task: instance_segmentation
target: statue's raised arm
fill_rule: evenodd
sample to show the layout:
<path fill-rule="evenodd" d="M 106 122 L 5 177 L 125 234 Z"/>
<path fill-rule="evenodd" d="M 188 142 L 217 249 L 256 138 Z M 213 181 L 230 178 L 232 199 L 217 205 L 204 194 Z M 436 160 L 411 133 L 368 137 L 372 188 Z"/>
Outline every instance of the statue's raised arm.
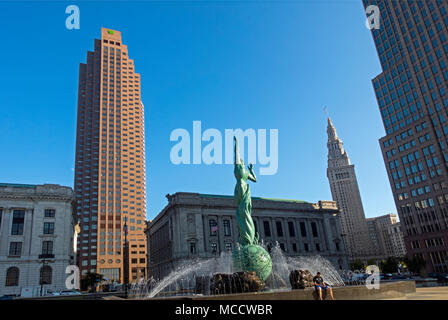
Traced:
<path fill-rule="evenodd" d="M 235 165 L 240 164 L 240 157 L 239 150 L 238 141 L 235 135 L 234 137 L 234 143 L 235 141 L 234 148 L 234 163 Z"/>
<path fill-rule="evenodd" d="M 254 182 L 257 182 L 255 173 L 254 173 L 253 169 L 253 165 L 251 162 L 248 167 L 249 171 L 248 179 Z"/>

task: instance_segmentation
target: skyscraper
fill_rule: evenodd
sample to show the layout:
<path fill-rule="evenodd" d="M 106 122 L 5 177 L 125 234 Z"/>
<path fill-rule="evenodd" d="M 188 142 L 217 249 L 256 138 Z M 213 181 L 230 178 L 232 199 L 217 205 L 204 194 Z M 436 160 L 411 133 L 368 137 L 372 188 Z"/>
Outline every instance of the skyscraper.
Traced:
<path fill-rule="evenodd" d="M 354 167 L 351 163 L 347 153 L 344 149 L 342 141 L 337 135 L 336 130 L 329 117 L 327 129 L 328 139 L 327 145 L 328 149 L 328 159 L 327 176 L 329 180 L 333 200 L 337 202 L 338 207 L 341 211 L 341 222 L 345 245 L 349 256 L 349 260 L 352 261 L 359 259 L 366 262 L 369 258 L 373 258 L 377 254 L 370 238 L 364 212 Z"/>
<path fill-rule="evenodd" d="M 122 43 L 120 32 L 109 29 L 101 28 L 101 40 L 95 39 L 94 50 L 87 53 L 87 63 L 81 63 L 79 71 L 78 108 L 77 125 L 75 178 L 74 185 L 76 200 L 76 212 L 82 230 L 78 238 L 78 263 L 82 273 L 95 272 L 102 274 L 106 278 L 124 282 L 124 227 L 126 223 L 129 254 L 129 281 L 131 282 L 145 275 L 146 263 L 146 245 L 144 231 L 146 212 L 144 109 L 140 93 L 140 75 L 135 72 L 133 60 L 129 59 L 127 46 Z"/>
<path fill-rule="evenodd" d="M 383 72 L 372 80 L 386 133 L 380 140 L 380 144 L 396 206 L 400 219 L 408 254 L 412 257 L 417 255 L 426 260 L 426 271 L 444 272 L 448 271 L 447 251 L 448 245 L 448 213 L 446 203 L 448 199 L 448 175 L 447 171 L 448 151 L 448 94 L 448 68 L 448 2 L 444 0 L 413 1 L 409 0 L 392 1 L 388 0 L 363 0 L 363 6 L 376 5 L 380 11 L 379 29 L 371 29 Z"/>

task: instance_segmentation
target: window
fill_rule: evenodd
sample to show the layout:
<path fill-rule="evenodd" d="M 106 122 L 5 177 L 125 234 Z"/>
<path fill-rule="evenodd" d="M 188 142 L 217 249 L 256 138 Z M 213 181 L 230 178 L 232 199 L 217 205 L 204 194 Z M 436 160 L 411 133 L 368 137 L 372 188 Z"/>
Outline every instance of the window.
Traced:
<path fill-rule="evenodd" d="M 24 222 L 25 210 L 14 210 L 13 213 L 13 217 L 12 226 L 11 235 L 23 235 Z"/>
<path fill-rule="evenodd" d="M 230 220 L 225 220 L 223 221 L 224 231 L 224 235 L 227 236 L 231 236 Z"/>
<path fill-rule="evenodd" d="M 54 222 L 44 222 L 44 229 L 43 233 L 46 234 L 54 234 Z"/>
<path fill-rule="evenodd" d="M 218 253 L 217 252 L 217 243 L 213 243 L 215 242 L 211 243 L 211 252 L 214 254 Z"/>
<path fill-rule="evenodd" d="M 318 237 L 317 226 L 315 222 L 312 222 L 311 225 L 313 237 Z"/>
<path fill-rule="evenodd" d="M 283 237 L 283 232 L 282 225 L 280 221 L 277 221 L 276 224 L 277 234 L 279 237 Z"/>
<path fill-rule="evenodd" d="M 270 237 L 271 235 L 270 226 L 269 221 L 263 221 L 264 231 L 266 237 Z"/>
<path fill-rule="evenodd" d="M 10 243 L 9 256 L 21 256 L 22 244 L 22 242 L 12 242 Z"/>
<path fill-rule="evenodd" d="M 232 251 L 232 243 L 225 243 L 225 247 L 227 251 Z"/>
<path fill-rule="evenodd" d="M 295 237 L 295 233 L 294 224 L 292 221 L 289 221 L 288 224 L 289 233 L 290 237 Z"/>
<path fill-rule="evenodd" d="M 42 255 L 53 254 L 53 241 L 43 241 L 42 246 Z"/>
<path fill-rule="evenodd" d="M 285 251 L 285 247 L 284 243 L 280 243 L 280 247 L 282 251 Z"/>
<path fill-rule="evenodd" d="M 318 243 L 316 243 L 316 249 L 319 253 L 320 249 L 320 244 Z"/>
<path fill-rule="evenodd" d="M 16 267 L 11 267 L 7 269 L 6 276 L 6 286 L 18 286 L 19 284 L 19 269 Z"/>
<path fill-rule="evenodd" d="M 194 242 L 190 242 L 190 247 L 189 245 L 190 250 L 190 254 L 196 254 L 196 246 Z"/>
<path fill-rule="evenodd" d="M 292 248 L 294 252 L 297 252 L 297 247 L 296 243 L 292 243 Z"/>
<path fill-rule="evenodd" d="M 338 241 L 336 241 L 335 244 L 336 250 L 339 251 L 340 251 L 340 246 Z"/>
<path fill-rule="evenodd" d="M 47 284 L 51 284 L 52 282 L 52 269 L 50 266 L 44 265 L 46 266 L 42 266 L 40 270 L 40 284 L 42 285 Z"/>
<path fill-rule="evenodd" d="M 300 222 L 300 228 L 302 237 L 306 237 L 307 235 L 306 229 L 305 222 Z"/>
<path fill-rule="evenodd" d="M 216 236 L 217 234 L 218 227 L 217 224 L 216 220 L 212 219 L 213 220 L 209 220 L 209 226 L 210 232 L 210 236 Z"/>
<path fill-rule="evenodd" d="M 55 209 L 45 209 L 45 212 L 44 217 L 47 218 L 54 218 L 55 216 Z"/>
<path fill-rule="evenodd" d="M 305 252 L 309 252 L 309 247 L 308 243 L 304 243 L 304 248 Z"/>

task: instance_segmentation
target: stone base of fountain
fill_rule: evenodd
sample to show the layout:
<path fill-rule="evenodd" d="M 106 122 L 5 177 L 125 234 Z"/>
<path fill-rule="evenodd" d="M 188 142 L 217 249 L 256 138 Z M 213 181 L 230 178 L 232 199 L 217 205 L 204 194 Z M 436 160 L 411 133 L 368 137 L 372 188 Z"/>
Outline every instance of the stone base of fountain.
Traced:
<path fill-rule="evenodd" d="M 304 289 L 308 287 L 312 287 L 314 286 L 313 279 L 313 275 L 307 270 L 294 270 L 290 272 L 289 279 L 291 286 L 292 289 Z"/>
<path fill-rule="evenodd" d="M 230 274 L 218 273 L 213 275 L 210 280 L 210 294 L 215 295 L 226 294 L 239 293 L 243 293 L 258 292 L 263 289 L 264 285 L 262 281 L 258 277 L 255 272 L 235 272 L 237 273 Z"/>

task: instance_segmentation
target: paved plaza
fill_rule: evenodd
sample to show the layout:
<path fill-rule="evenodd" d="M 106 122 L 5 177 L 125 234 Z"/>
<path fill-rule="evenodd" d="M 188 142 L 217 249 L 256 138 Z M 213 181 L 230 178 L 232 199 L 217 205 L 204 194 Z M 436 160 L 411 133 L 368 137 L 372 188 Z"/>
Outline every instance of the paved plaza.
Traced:
<path fill-rule="evenodd" d="M 385 299 L 383 300 L 448 300 L 448 286 L 440 286 L 438 287 L 425 287 L 417 288 L 415 293 L 408 294 L 404 297 L 397 298 Z"/>

